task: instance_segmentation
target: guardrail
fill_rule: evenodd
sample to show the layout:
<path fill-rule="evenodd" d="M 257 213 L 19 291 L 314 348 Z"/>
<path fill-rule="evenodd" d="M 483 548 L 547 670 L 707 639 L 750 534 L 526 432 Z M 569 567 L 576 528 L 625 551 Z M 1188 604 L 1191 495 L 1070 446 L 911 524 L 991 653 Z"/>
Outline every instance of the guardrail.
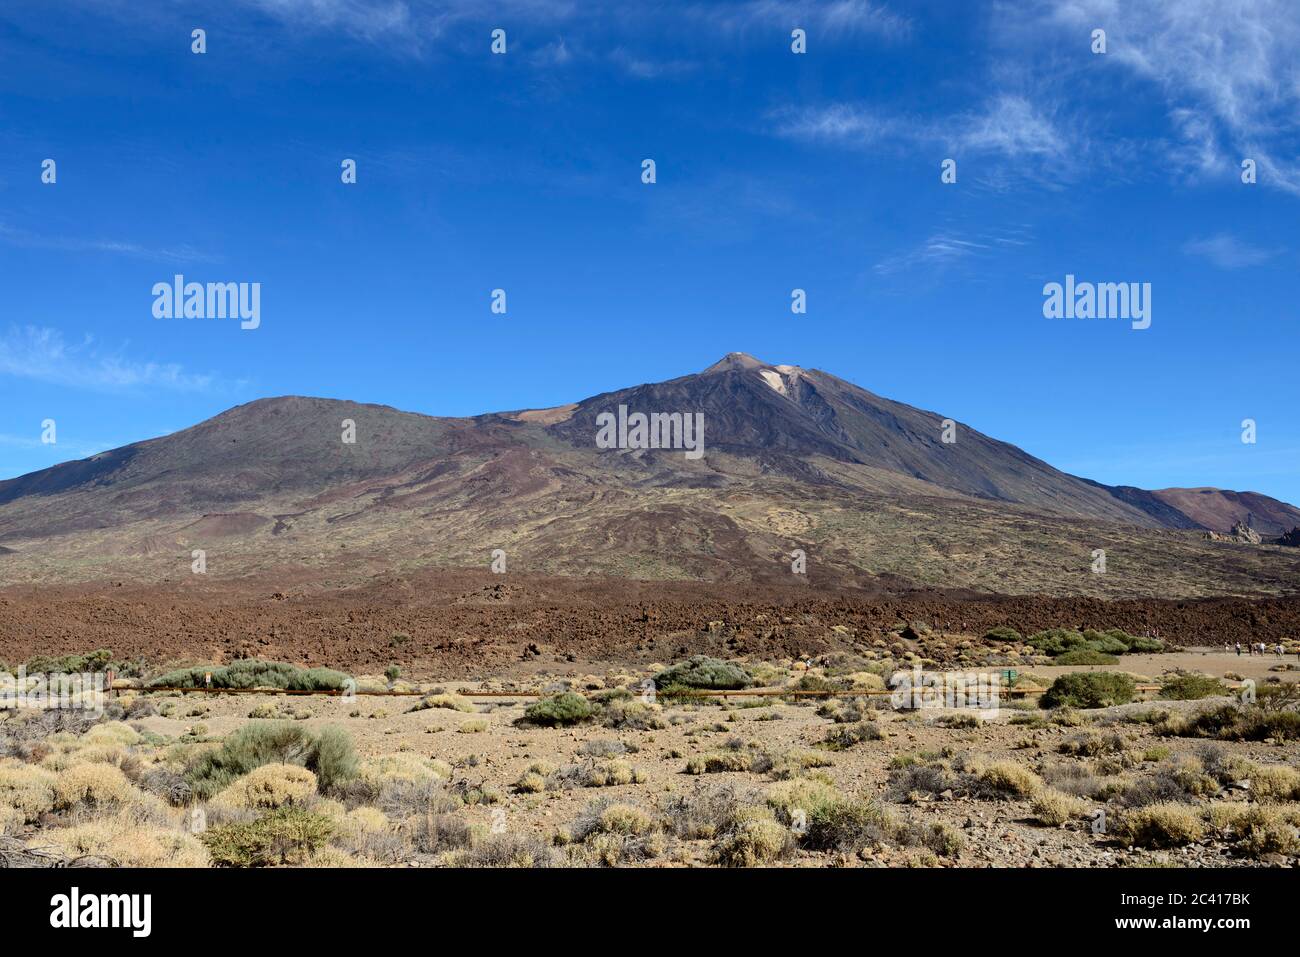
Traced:
<path fill-rule="evenodd" d="M 806 690 L 771 688 L 717 690 L 713 689 L 663 690 L 655 692 L 656 697 L 675 699 L 745 697 L 794 697 L 837 698 L 890 696 L 908 691 L 880 690 Z M 423 691 L 360 689 L 350 692 L 340 689 L 307 690 L 297 689 L 157 686 L 151 687 L 116 689 L 146 692 L 168 692 L 212 694 L 249 694 L 305 696 L 333 696 L 424 697 L 434 693 Z M 450 692 L 467 699 L 486 698 L 540 698 L 558 692 L 538 691 L 490 691 L 454 690 Z M 999 694 L 1014 697 L 1043 695 L 1048 689 L 1035 687 L 1029 688 L 999 687 Z M 1160 691 L 1162 685 L 1135 685 L 1135 691 Z"/>

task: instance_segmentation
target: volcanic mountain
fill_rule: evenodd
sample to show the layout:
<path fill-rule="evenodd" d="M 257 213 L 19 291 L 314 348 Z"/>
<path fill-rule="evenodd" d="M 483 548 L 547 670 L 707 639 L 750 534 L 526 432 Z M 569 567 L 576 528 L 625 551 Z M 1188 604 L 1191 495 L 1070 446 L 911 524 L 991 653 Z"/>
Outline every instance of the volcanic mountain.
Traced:
<path fill-rule="evenodd" d="M 1185 595 L 1294 592 L 1300 581 L 1294 550 L 1206 541 L 1205 530 L 1224 531 L 1253 515 L 1272 528 L 1300 524 L 1300 509 L 1255 493 L 1110 487 L 1062 472 L 1020 450 L 943 416 L 882 398 L 825 372 L 731 354 L 698 374 L 598 395 L 562 407 L 443 419 L 341 400 L 289 397 L 254 400 L 183 431 L 0 483 L 0 581 L 189 578 L 193 550 L 204 550 L 210 576 L 292 571 L 338 584 L 427 567 L 482 566 L 501 548 L 511 569 L 642 578 L 790 581 L 793 550 L 807 555 L 809 584 L 876 582 L 1097 595 Z M 598 447 L 601 424 L 621 409 L 625 418 L 636 413 L 698 415 L 704 426 L 703 457 L 686 455 L 682 448 Z M 1095 549 L 1105 549 L 1112 573 L 1095 572 Z"/>

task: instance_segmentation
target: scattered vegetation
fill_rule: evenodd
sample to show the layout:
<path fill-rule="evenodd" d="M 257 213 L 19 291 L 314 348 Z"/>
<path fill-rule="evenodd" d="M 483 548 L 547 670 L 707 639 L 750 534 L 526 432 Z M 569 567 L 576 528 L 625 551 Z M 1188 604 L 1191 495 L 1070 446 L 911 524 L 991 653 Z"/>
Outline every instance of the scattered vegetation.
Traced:
<path fill-rule="evenodd" d="M 1166 802 L 1151 805 L 1126 812 L 1119 820 L 1115 832 L 1118 839 L 1127 844 L 1148 848 L 1165 849 L 1178 847 L 1201 840 L 1205 832 L 1205 825 L 1195 809 L 1186 804 L 1175 802 Z"/>
<path fill-rule="evenodd" d="M 751 674 L 742 666 L 703 655 L 696 655 L 686 661 L 671 666 L 660 672 L 654 680 L 660 694 L 670 695 L 695 689 L 734 690 L 746 688 L 755 683 Z"/>
<path fill-rule="evenodd" d="M 1163 682 L 1160 697 L 1171 700 L 1195 700 L 1227 694 L 1228 690 L 1220 679 L 1200 674 L 1183 673 L 1172 676 Z"/>
<path fill-rule="evenodd" d="M 300 725 L 284 722 L 252 722 L 233 733 L 217 749 L 201 752 L 186 769 L 185 777 L 195 794 L 205 799 L 224 789 L 237 778 L 265 764 L 291 764 L 303 767 L 315 774 L 321 791 L 325 791 L 356 776 L 359 764 L 350 739 L 342 730 L 326 727 L 316 734 Z"/>
<path fill-rule="evenodd" d="M 587 699 L 575 693 L 568 691 L 542 698 L 529 706 L 521 720 L 526 723 L 541 726 L 555 727 L 577 724 L 591 719 L 595 709 Z"/>
<path fill-rule="evenodd" d="M 211 687 L 240 689 L 259 688 L 312 691 L 343 690 L 349 677 L 340 672 L 324 668 L 302 669 L 288 663 L 247 659 L 240 659 L 223 666 L 203 665 L 172 671 L 156 677 L 147 683 L 151 687 L 203 687 L 206 683 L 206 675 L 211 674 Z"/>
<path fill-rule="evenodd" d="M 1040 705 L 1045 708 L 1100 708 L 1129 703 L 1135 695 L 1135 683 L 1132 677 L 1126 674 L 1114 672 L 1082 672 L 1058 676 L 1040 699 Z"/>

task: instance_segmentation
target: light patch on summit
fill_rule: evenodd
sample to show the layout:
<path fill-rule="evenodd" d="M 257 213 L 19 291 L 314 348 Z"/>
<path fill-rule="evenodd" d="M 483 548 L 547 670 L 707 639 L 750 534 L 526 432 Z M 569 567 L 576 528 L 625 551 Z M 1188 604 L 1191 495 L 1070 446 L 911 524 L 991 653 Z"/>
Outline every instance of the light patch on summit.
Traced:
<path fill-rule="evenodd" d="M 783 395 L 788 395 L 785 383 L 781 376 L 776 372 L 769 369 L 762 369 L 759 373 L 766 383 L 774 390 Z"/>
<path fill-rule="evenodd" d="M 546 425 L 556 424 L 570 419 L 578 407 L 575 402 L 565 405 L 542 409 L 536 409 L 504 414 L 505 417 L 522 422 L 531 422 Z"/>

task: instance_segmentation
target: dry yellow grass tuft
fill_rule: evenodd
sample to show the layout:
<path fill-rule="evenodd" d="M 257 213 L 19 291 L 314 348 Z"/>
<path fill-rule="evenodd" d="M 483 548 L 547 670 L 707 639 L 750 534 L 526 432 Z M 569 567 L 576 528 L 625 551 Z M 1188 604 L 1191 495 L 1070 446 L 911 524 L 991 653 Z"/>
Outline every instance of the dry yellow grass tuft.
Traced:
<path fill-rule="evenodd" d="M 1041 778 L 1034 772 L 1012 761 L 1000 761 L 980 767 L 976 772 L 979 780 L 1000 793 L 1023 797 L 1032 797 L 1042 791 L 1045 785 Z"/>
<path fill-rule="evenodd" d="M 1089 805 L 1081 799 L 1052 788 L 1044 788 L 1033 799 L 1032 808 L 1035 815 L 1044 824 L 1050 826 L 1059 826 L 1070 820 L 1082 817 L 1088 813 Z"/>
<path fill-rule="evenodd" d="M 478 709 L 469 699 L 454 693 L 441 693 L 425 697 L 411 710 L 415 711 L 431 709 L 447 709 L 465 713 L 476 713 Z"/>
<path fill-rule="evenodd" d="M 42 814 L 52 811 L 56 801 L 55 786 L 57 776 L 48 770 L 10 759 L 0 760 L 0 808 L 11 809 L 21 824 L 35 822 Z"/>
<path fill-rule="evenodd" d="M 51 844 L 69 857 L 91 856 L 107 858 L 122 866 L 135 867 L 207 867 L 210 862 L 207 850 L 193 835 L 177 830 L 140 825 L 131 815 L 114 815 L 71 827 L 50 829 L 42 833 L 42 840 Z"/>
<path fill-rule="evenodd" d="M 234 781 L 212 799 L 212 804 L 217 807 L 231 809 L 274 809 L 286 806 L 303 804 L 316 794 L 318 778 L 310 771 L 297 765 L 283 764 L 267 764 L 258 767 Z"/>
<path fill-rule="evenodd" d="M 130 746 L 138 744 L 143 740 L 140 734 L 124 722 L 108 721 L 96 725 L 89 729 L 81 738 L 82 743 L 86 745 L 107 745 L 116 744 L 126 746 Z"/>
<path fill-rule="evenodd" d="M 795 778 L 774 784 L 767 790 L 766 797 L 767 805 L 777 812 L 777 816 L 783 821 L 789 823 L 795 811 L 803 811 L 809 818 L 817 809 L 835 804 L 842 800 L 841 795 L 832 785 L 816 778 Z"/>
<path fill-rule="evenodd" d="M 1172 848 L 1199 841 L 1204 836 L 1205 826 L 1196 810 L 1188 805 L 1175 802 L 1163 802 L 1128 811 L 1120 819 L 1116 832 L 1121 842 L 1148 848 Z"/>
<path fill-rule="evenodd" d="M 394 781 L 417 783 L 428 783 L 450 779 L 452 770 L 448 763 L 439 759 L 425 757 L 407 752 L 398 752 L 362 761 L 359 773 L 362 780 L 377 786 Z"/>
<path fill-rule="evenodd" d="M 143 796 L 134 787 L 119 768 L 109 764 L 95 763 L 87 763 L 74 765 L 58 773 L 54 782 L 55 804 L 56 809 L 65 809 L 83 805 L 99 806 L 117 803 L 127 803 L 137 796 Z"/>
<path fill-rule="evenodd" d="M 1285 765 L 1270 765 L 1254 767 L 1250 775 L 1252 792 L 1259 800 L 1287 801 L 1300 799 L 1300 771 Z"/>

